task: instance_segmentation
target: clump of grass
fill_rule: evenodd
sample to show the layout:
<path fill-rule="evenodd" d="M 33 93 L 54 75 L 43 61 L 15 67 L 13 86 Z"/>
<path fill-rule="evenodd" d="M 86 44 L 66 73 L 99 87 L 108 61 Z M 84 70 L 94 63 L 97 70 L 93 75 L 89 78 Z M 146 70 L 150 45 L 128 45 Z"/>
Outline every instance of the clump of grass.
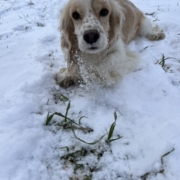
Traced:
<path fill-rule="evenodd" d="M 50 113 L 48 112 L 45 125 L 46 125 L 46 126 L 50 124 L 54 116 L 58 116 L 62 118 L 61 121 L 55 124 L 56 125 L 60 126 L 65 129 L 72 129 L 70 130 L 74 131 L 74 129 L 78 129 L 89 133 L 93 131 L 91 128 L 82 126 L 80 123 L 82 118 L 84 118 L 84 116 L 80 117 L 78 122 L 77 122 L 74 120 L 68 117 L 69 109 L 70 111 L 71 104 L 68 98 L 62 94 L 61 93 L 58 97 L 65 103 L 68 102 L 68 106 L 67 104 L 65 115 L 61 114 L 63 113 L 57 112 L 56 112 L 50 115 Z"/>
<path fill-rule="evenodd" d="M 77 123 L 76 121 L 69 118 L 68 115 L 69 110 L 71 106 L 70 101 L 69 101 L 67 106 L 66 109 L 65 115 L 59 112 L 56 112 L 50 115 L 50 113 L 48 112 L 45 125 L 49 125 L 55 115 L 60 117 L 63 118 L 61 122 L 56 125 L 62 126 L 65 129 L 71 129 L 75 138 L 80 141 L 86 144 L 93 145 L 97 144 L 98 143 L 103 139 L 105 135 L 103 135 L 97 140 L 93 142 L 87 142 L 78 137 L 75 132 L 75 129 L 77 129 L 81 130 L 85 132 L 89 132 L 89 133 L 93 131 L 91 128 L 82 126 L 81 124 L 81 120 L 86 117 L 85 116 L 81 116 Z M 108 134 L 108 136 L 106 140 L 107 143 L 109 143 L 111 142 L 119 139 L 123 137 L 121 136 L 116 137 L 118 138 L 112 138 L 116 124 L 117 119 L 117 115 L 115 111 L 114 114 L 114 121 L 110 127 Z M 66 100 L 69 99 L 64 96 L 61 96 Z"/>
<path fill-rule="evenodd" d="M 81 150 L 77 150 L 73 152 L 69 153 L 69 149 L 68 148 L 68 153 L 60 157 L 60 160 L 67 160 L 76 164 L 77 164 L 78 158 L 79 160 L 82 156 L 83 157 L 87 155 L 87 150 L 84 148 L 79 149 Z"/>
<path fill-rule="evenodd" d="M 104 150 L 98 150 L 96 146 L 96 148 L 92 148 L 92 146 L 88 147 L 84 147 L 77 149 L 79 150 L 74 150 L 75 147 L 68 148 L 68 149 L 67 153 L 60 157 L 60 159 L 64 164 L 66 167 L 69 163 L 70 164 L 72 165 L 74 170 L 74 174 L 78 176 L 78 173 L 84 174 L 83 179 L 81 176 L 81 179 L 86 180 L 91 180 L 93 176 L 93 172 L 95 172 L 99 170 L 100 168 L 97 163 L 90 164 L 87 162 L 83 162 L 84 159 L 88 156 L 94 156 L 94 158 L 99 160 L 103 155 L 104 154 Z M 67 147 L 63 148 L 66 149 L 66 148 Z M 69 178 L 72 179 L 74 178 Z"/>
<path fill-rule="evenodd" d="M 162 56 L 161 61 L 160 59 L 157 63 L 161 65 L 165 72 L 167 72 L 170 67 L 170 65 L 169 67 L 166 63 L 166 60 L 171 59 L 175 59 L 177 58 L 169 57 L 165 57 L 165 56 L 163 53 Z"/>
<path fill-rule="evenodd" d="M 67 152 L 62 156 L 61 155 L 60 160 L 64 162 L 62 163 L 68 164 L 70 163 L 73 167 L 75 175 L 78 171 L 85 171 L 85 174 L 83 180 L 91 180 L 93 176 L 92 175 L 93 172 L 98 170 L 99 169 L 96 163 L 93 166 L 83 162 L 84 158 L 87 156 L 92 155 L 96 157 L 99 160 L 103 155 L 106 150 L 103 148 L 97 148 L 98 146 L 102 147 L 103 143 L 100 143 L 105 136 L 107 136 L 104 142 L 104 147 L 105 145 L 109 147 L 110 143 L 119 139 L 123 136 L 119 136 L 115 138 L 113 138 L 114 131 L 116 126 L 117 116 L 116 112 L 114 112 L 114 121 L 111 125 L 107 134 L 102 135 L 100 138 L 92 142 L 88 142 L 82 139 L 76 135 L 75 130 L 80 130 L 84 132 L 85 133 L 90 133 L 94 130 L 90 128 L 83 125 L 82 124 L 82 119 L 88 117 L 82 116 L 77 120 L 77 121 L 70 118 L 69 116 L 69 112 L 71 107 L 71 103 L 69 99 L 63 95 L 59 93 L 58 98 L 66 104 L 66 109 L 64 114 L 57 112 L 51 114 L 48 112 L 45 125 L 47 126 L 49 125 L 53 125 L 53 124 L 61 127 L 62 129 L 67 130 L 67 129 L 71 130 L 73 134 L 75 139 L 86 145 L 86 147 L 84 147 L 74 150 L 74 147 L 68 147 L 68 146 L 60 148 L 63 149 Z M 52 122 L 54 116 L 56 116 L 60 117 L 60 121 L 53 123 Z"/>
<path fill-rule="evenodd" d="M 85 127 L 82 126 L 73 120 L 69 118 L 65 115 L 62 114 L 58 112 L 56 112 L 50 115 L 49 113 L 48 113 L 46 121 L 46 126 L 50 124 L 51 121 L 55 115 L 63 118 L 63 121 L 60 122 L 55 124 L 56 125 L 61 126 L 65 129 L 72 129 L 72 127 L 83 131 L 86 132 L 92 132 L 93 130 L 91 128 Z M 67 112 L 67 109 L 66 110 Z"/>
<path fill-rule="evenodd" d="M 84 132 L 85 133 L 90 133 L 94 130 L 88 127 L 84 126 L 83 126 L 81 122 L 83 118 L 87 118 L 85 116 L 81 116 L 77 121 L 70 118 L 69 115 L 71 104 L 70 100 L 65 96 L 62 94 L 58 94 L 57 98 L 61 100 L 64 104 L 67 104 L 66 109 L 64 114 L 57 112 L 51 114 L 48 112 L 45 125 L 56 125 L 61 127 L 62 129 L 67 130 L 67 129 L 71 130 L 73 134 L 75 139 L 84 144 L 86 145 L 84 146 L 71 146 L 73 147 L 67 146 L 60 148 L 65 151 L 64 155 L 60 156 L 59 158 L 65 166 L 71 165 L 72 166 L 74 171 L 74 175 L 70 180 L 78 179 L 87 180 L 92 180 L 93 178 L 93 173 L 100 170 L 102 168 L 96 163 L 90 164 L 84 159 L 88 156 L 94 156 L 95 159 L 100 160 L 103 156 L 105 152 L 112 152 L 111 148 L 110 143 L 122 138 L 122 136 L 119 136 L 115 138 L 113 137 L 116 125 L 117 119 L 117 114 L 118 113 L 114 112 L 114 121 L 111 125 L 107 134 L 102 135 L 99 139 L 93 142 L 87 142 L 76 135 L 75 130 L 80 130 Z M 172 150 L 162 155 L 160 159 L 161 165 L 161 166 L 158 170 L 154 170 L 147 172 L 141 176 L 137 177 L 140 179 L 145 180 L 149 179 L 150 176 L 156 176 L 159 174 L 163 174 L 165 170 L 164 167 L 164 163 L 163 159 L 175 150 L 174 147 Z M 58 116 L 60 118 L 60 122 L 51 123 L 54 116 Z M 106 139 L 102 144 L 101 140 L 107 135 Z M 163 55 L 162 59 L 164 62 L 166 58 Z"/>

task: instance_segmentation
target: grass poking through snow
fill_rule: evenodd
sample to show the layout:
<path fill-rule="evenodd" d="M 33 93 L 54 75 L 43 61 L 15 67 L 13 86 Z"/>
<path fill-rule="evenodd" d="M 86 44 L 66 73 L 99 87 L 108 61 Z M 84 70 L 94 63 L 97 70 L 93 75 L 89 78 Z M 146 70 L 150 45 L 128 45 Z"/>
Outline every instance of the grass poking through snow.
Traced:
<path fill-rule="evenodd" d="M 77 120 L 74 120 L 69 117 L 69 112 L 71 107 L 71 103 L 69 99 L 68 98 L 61 94 L 60 97 L 61 101 L 63 101 L 67 105 L 65 113 L 56 112 L 52 114 L 48 113 L 46 120 L 46 126 L 50 125 L 54 125 L 62 127 L 59 130 L 63 129 L 65 133 L 66 132 L 68 133 L 70 132 L 65 130 L 71 130 L 73 134 L 75 139 L 79 141 L 78 147 L 72 146 L 68 146 L 60 148 L 66 152 L 60 157 L 60 161 L 64 164 L 65 167 L 69 166 L 73 167 L 74 173 L 72 177 L 70 177 L 70 180 L 78 179 L 87 180 L 92 180 L 93 178 L 93 173 L 100 170 L 102 167 L 97 163 L 88 163 L 87 158 L 92 156 L 99 161 L 103 156 L 105 152 L 112 152 L 112 150 L 110 144 L 111 143 L 122 138 L 122 136 L 119 136 L 114 138 L 113 135 L 115 130 L 117 119 L 117 114 L 118 113 L 114 112 L 114 121 L 109 128 L 109 130 L 107 134 L 102 135 L 99 139 L 92 142 L 88 142 L 82 139 L 76 135 L 75 130 L 77 131 L 79 130 L 83 132 L 84 133 L 89 133 L 93 132 L 93 129 L 82 125 L 81 120 L 88 117 L 82 116 Z M 174 147 L 172 150 L 168 152 L 161 156 L 160 161 L 161 165 L 159 170 L 153 170 L 148 172 L 143 175 L 138 177 L 139 178 L 143 180 L 147 180 L 150 176 L 156 176 L 159 174 L 163 174 L 165 170 L 164 168 L 164 164 L 163 159 L 164 158 L 175 150 Z M 162 63 L 162 67 L 165 66 L 165 60 L 170 58 L 165 58 L 163 54 L 161 62 Z M 53 117 L 57 115 L 60 119 L 61 120 L 57 122 L 53 122 Z"/>
<path fill-rule="evenodd" d="M 59 126 L 64 130 L 71 130 L 73 134 L 75 139 L 82 143 L 82 147 L 81 145 L 79 145 L 78 150 L 73 147 L 62 147 L 66 152 L 62 157 L 61 155 L 60 160 L 65 164 L 69 164 L 69 163 L 73 166 L 74 172 L 76 175 L 78 170 L 86 172 L 84 176 L 83 175 L 83 180 L 91 180 L 93 176 L 92 174 L 93 172 L 98 170 L 98 165 L 94 165 L 93 167 L 85 162 L 84 163 L 84 158 L 90 155 L 95 157 L 95 159 L 100 159 L 103 155 L 106 150 L 107 152 L 106 148 L 99 148 L 102 150 L 100 150 L 96 147 L 103 147 L 108 146 L 110 149 L 110 144 L 114 141 L 119 140 L 123 136 L 119 136 L 115 138 L 113 136 L 115 130 L 117 118 L 117 115 L 115 111 L 114 114 L 114 121 L 109 128 L 109 130 L 107 134 L 103 134 L 101 137 L 96 140 L 92 142 L 88 142 L 84 140 L 76 135 L 75 130 L 77 131 L 79 130 L 85 133 L 89 133 L 93 132 L 93 129 L 85 126 L 81 124 L 82 118 L 88 118 L 84 116 L 80 116 L 78 120 L 74 120 L 69 117 L 69 112 L 71 107 L 71 103 L 69 99 L 63 95 L 61 94 L 60 99 L 66 104 L 67 104 L 66 110 L 64 114 L 60 112 L 55 112 L 51 114 L 48 112 L 45 124 L 46 126 L 50 125 L 54 125 Z M 54 115 L 55 116 L 57 116 L 61 119 L 57 121 L 59 122 L 53 122 Z M 66 132 L 69 133 L 69 131 Z"/>

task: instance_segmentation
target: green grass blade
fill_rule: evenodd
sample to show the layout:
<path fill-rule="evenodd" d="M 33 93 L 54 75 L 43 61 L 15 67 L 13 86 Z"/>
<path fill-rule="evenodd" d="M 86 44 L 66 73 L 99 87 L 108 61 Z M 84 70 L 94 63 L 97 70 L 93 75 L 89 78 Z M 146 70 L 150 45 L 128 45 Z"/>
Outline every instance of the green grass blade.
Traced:
<path fill-rule="evenodd" d="M 80 117 L 78 122 L 81 126 L 81 120 L 84 118 L 88 118 L 86 116 L 81 116 L 83 117 Z"/>
<path fill-rule="evenodd" d="M 109 130 L 107 141 L 109 141 L 111 138 L 113 134 L 116 123 L 114 122 L 111 126 Z"/>
<path fill-rule="evenodd" d="M 114 141 L 118 140 L 119 139 L 123 138 L 123 136 L 120 136 L 120 137 L 112 139 L 108 140 L 110 141 L 107 140 L 108 143 Z"/>
<path fill-rule="evenodd" d="M 48 123 L 50 123 L 52 119 L 55 114 L 54 112 L 52 115 L 51 114 L 50 116 L 48 111 L 46 122 L 46 126 L 50 124 Z"/>
<path fill-rule="evenodd" d="M 75 124 L 81 128 L 83 129 L 87 129 L 83 127 L 77 123 L 73 120 L 58 112 L 56 112 L 53 114 L 64 118 L 65 118 L 71 122 L 71 123 Z"/>
<path fill-rule="evenodd" d="M 109 130 L 107 141 L 109 141 L 112 137 L 116 124 L 117 117 L 117 113 L 115 111 L 114 113 L 114 120 L 115 120 L 112 124 Z"/>
<path fill-rule="evenodd" d="M 67 118 L 68 112 L 70 108 L 70 100 L 66 109 L 65 117 L 64 121 L 67 122 Z"/>
<path fill-rule="evenodd" d="M 60 99 L 64 102 L 69 101 L 69 99 L 65 96 L 62 94 L 60 94 Z"/>
<path fill-rule="evenodd" d="M 49 112 L 48 112 L 45 125 L 47 126 L 51 121 L 54 116 L 55 115 L 59 116 L 63 118 L 65 123 L 67 123 L 67 125 L 71 123 L 72 123 L 78 126 L 79 128 L 80 129 L 84 131 L 91 132 L 92 132 L 92 129 L 88 128 L 86 128 L 80 125 L 79 123 L 81 123 L 81 119 L 83 118 L 87 118 L 84 116 L 80 118 L 78 123 L 77 123 L 73 120 L 67 117 L 68 116 L 68 112 L 70 108 L 71 107 L 70 102 L 69 102 L 66 109 L 66 114 L 64 115 L 58 112 L 56 112 L 51 115 L 49 115 Z"/>
<path fill-rule="evenodd" d="M 117 119 L 117 114 L 115 110 L 114 115 L 115 122 Z"/>
<path fill-rule="evenodd" d="M 108 143 L 119 139 L 123 137 L 120 136 L 116 138 L 112 139 L 111 139 L 113 135 L 116 124 L 117 116 L 116 112 L 114 112 L 114 120 L 115 120 L 112 124 L 109 130 L 108 137 L 106 141 Z"/>
<path fill-rule="evenodd" d="M 174 148 L 170 151 L 161 156 L 161 162 L 163 165 L 163 158 L 171 153 L 176 149 L 173 147 Z"/>
<path fill-rule="evenodd" d="M 66 149 L 67 152 L 69 152 L 69 148 L 70 147 L 66 146 L 59 149 Z"/>
<path fill-rule="evenodd" d="M 72 131 L 74 135 L 75 138 L 84 143 L 90 145 L 94 145 L 101 141 L 105 135 L 101 136 L 99 140 L 92 142 L 87 142 L 83 140 L 78 137 L 77 136 L 75 133 L 73 125 L 72 126 Z"/>
<path fill-rule="evenodd" d="M 165 65 L 165 57 L 163 53 L 162 58 L 162 67 L 166 66 Z"/>

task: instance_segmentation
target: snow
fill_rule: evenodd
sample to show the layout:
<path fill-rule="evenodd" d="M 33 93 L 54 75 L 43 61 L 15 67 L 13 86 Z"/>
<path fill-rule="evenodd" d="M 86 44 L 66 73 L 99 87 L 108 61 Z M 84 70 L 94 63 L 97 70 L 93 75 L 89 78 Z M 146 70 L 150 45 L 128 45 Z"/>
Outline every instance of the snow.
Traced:
<path fill-rule="evenodd" d="M 136 180 L 140 179 L 155 180 L 180 180 L 180 120 L 180 26 L 179 22 L 180 10 L 180 4 L 178 0 L 166 0 L 162 1 L 152 0 L 147 1 L 141 0 L 132 0 L 144 13 L 154 13 L 154 16 L 147 16 L 163 29 L 166 35 L 165 40 L 155 42 L 139 37 L 130 43 L 129 48 L 138 53 L 141 60 L 137 70 L 124 77 L 122 81 L 114 88 L 104 88 L 98 87 L 88 88 L 83 86 L 64 89 L 57 85 L 53 77 L 58 70 L 66 65 L 59 44 L 60 35 L 58 31 L 59 11 L 67 0 L 53 0 L 49 1 L 27 0 L 0 0 L 0 72 L 0 180 L 55 180 L 60 179 L 65 180 L 71 178 L 83 179 L 87 175 L 92 174 L 92 180 Z M 87 145 L 76 139 L 71 130 L 66 130 L 54 125 L 45 126 L 46 118 L 48 113 L 60 112 L 65 115 L 68 102 L 64 102 L 59 98 L 62 93 L 72 103 L 67 117 L 77 120 L 84 115 L 88 118 L 82 118 L 82 125 L 92 128 L 93 132 L 85 134 L 81 131 L 75 130 L 76 135 L 87 142 L 92 142 L 107 134 L 97 145 Z M 74 165 L 59 158 L 68 153 L 64 147 L 69 147 L 71 152 L 85 148 L 94 151 L 77 162 L 85 165 L 74 174 Z M 115 110 L 117 114 L 117 121 L 113 137 L 124 136 L 120 139 L 109 144 L 105 142 L 109 128 L 114 121 L 114 114 Z M 166 59 L 164 68 L 159 64 L 163 54 Z M 53 122 L 61 120 L 54 115 Z M 103 153 L 98 159 L 98 153 Z M 95 170 L 90 172 L 90 168 Z"/>

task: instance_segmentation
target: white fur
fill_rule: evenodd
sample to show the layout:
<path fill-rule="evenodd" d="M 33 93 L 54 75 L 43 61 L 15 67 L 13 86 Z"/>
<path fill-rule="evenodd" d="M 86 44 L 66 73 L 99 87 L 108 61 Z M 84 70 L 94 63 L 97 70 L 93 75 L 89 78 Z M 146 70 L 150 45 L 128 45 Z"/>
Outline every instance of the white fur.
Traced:
<path fill-rule="evenodd" d="M 90 83 L 96 83 L 107 86 L 112 86 L 118 83 L 119 79 L 120 81 L 124 75 L 125 74 L 132 71 L 137 66 L 138 60 L 137 56 L 134 52 L 129 51 L 125 48 L 124 44 L 121 39 L 117 39 L 119 40 L 112 46 L 106 54 L 108 55 L 104 57 L 102 56 L 96 57 L 96 59 L 92 59 L 91 61 L 85 59 L 83 60 L 80 58 L 79 62 L 81 74 L 84 78 L 83 79 L 87 84 Z"/>

